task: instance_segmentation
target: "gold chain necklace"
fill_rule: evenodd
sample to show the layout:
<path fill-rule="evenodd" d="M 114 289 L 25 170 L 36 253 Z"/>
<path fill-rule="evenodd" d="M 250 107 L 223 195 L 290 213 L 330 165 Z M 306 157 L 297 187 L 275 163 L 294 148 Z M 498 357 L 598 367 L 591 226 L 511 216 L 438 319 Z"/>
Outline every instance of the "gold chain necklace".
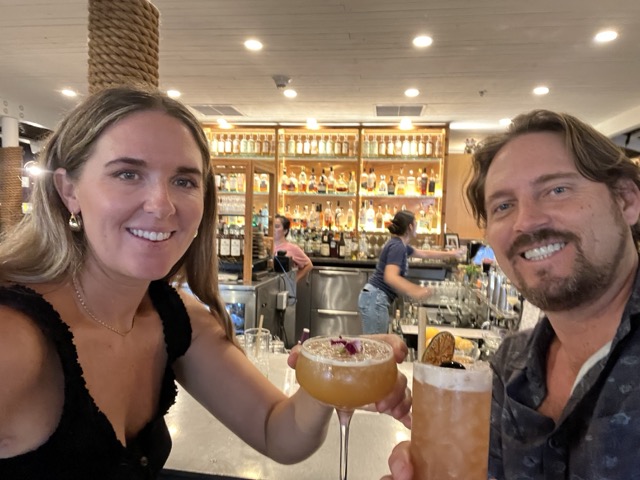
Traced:
<path fill-rule="evenodd" d="M 80 304 L 88 316 L 96 322 L 105 328 L 123 337 L 129 334 L 132 330 L 134 326 L 135 318 L 135 314 L 132 319 L 132 323 L 131 327 L 128 331 L 124 332 L 121 331 L 102 321 L 95 316 L 87 306 L 85 302 L 84 298 L 82 294 L 82 290 L 75 276 L 73 276 L 72 281 L 76 294 Z"/>

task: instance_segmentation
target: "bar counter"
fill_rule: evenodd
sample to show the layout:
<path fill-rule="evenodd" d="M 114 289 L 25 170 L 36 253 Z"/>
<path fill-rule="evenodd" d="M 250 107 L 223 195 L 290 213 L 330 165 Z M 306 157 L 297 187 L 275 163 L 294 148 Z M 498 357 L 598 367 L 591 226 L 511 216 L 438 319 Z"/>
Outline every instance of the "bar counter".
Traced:
<path fill-rule="evenodd" d="M 184 390 L 180 388 L 177 401 L 165 418 L 173 439 L 173 449 L 165 467 L 171 470 L 212 475 L 206 478 L 226 478 L 274 480 L 325 480 L 339 477 L 339 429 L 337 415 L 333 415 L 326 440 L 322 447 L 306 460 L 294 465 L 281 465 L 260 454 L 243 442 L 211 415 Z M 376 480 L 388 473 L 387 459 L 393 447 L 399 442 L 410 438 L 410 431 L 399 422 L 387 415 L 356 410 L 351 423 L 349 454 L 349 480 Z M 286 393 L 294 377 L 293 372 L 286 364 L 287 354 L 271 354 L 269 379 Z M 408 378 L 411 386 L 412 364 L 404 363 L 397 366 Z"/>

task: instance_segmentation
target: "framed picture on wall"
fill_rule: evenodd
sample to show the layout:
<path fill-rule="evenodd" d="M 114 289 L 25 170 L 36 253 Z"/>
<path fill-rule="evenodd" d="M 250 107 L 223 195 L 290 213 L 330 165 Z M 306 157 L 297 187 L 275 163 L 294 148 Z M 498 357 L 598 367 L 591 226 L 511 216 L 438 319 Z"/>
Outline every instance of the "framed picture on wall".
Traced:
<path fill-rule="evenodd" d="M 454 233 L 446 233 L 444 237 L 445 249 L 458 249 L 459 247 L 459 238 L 458 234 Z"/>

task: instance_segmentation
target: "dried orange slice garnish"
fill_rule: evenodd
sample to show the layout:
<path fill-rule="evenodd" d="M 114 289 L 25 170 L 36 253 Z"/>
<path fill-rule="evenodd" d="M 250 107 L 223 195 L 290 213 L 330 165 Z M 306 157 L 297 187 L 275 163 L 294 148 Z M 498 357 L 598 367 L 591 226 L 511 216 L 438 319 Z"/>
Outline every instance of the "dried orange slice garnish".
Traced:
<path fill-rule="evenodd" d="M 432 338 L 428 346 L 426 347 L 421 359 L 421 362 L 439 366 L 443 363 L 452 361 L 455 349 L 455 338 L 450 332 L 440 332 Z"/>

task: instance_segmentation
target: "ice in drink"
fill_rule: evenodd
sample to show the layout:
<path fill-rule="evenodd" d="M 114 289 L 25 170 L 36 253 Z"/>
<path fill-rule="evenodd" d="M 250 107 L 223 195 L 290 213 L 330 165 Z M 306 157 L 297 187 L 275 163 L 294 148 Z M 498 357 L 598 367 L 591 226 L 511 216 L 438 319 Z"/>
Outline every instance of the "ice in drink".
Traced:
<path fill-rule="evenodd" d="M 466 370 L 451 369 L 417 362 L 414 364 L 413 385 L 413 407 L 411 455 L 415 471 L 414 480 L 483 480 L 487 480 L 492 374 L 488 364 L 480 362 L 467 366 Z"/>
<path fill-rule="evenodd" d="M 310 395 L 324 403 L 343 409 L 354 409 L 382 399 L 392 390 L 397 378 L 397 369 L 392 349 L 388 344 L 365 338 L 344 338 L 345 341 L 359 342 L 361 350 L 355 353 L 348 352 L 342 343 L 332 343 L 331 337 L 314 337 L 304 343 L 296 367 L 296 376 L 299 383 Z"/>

